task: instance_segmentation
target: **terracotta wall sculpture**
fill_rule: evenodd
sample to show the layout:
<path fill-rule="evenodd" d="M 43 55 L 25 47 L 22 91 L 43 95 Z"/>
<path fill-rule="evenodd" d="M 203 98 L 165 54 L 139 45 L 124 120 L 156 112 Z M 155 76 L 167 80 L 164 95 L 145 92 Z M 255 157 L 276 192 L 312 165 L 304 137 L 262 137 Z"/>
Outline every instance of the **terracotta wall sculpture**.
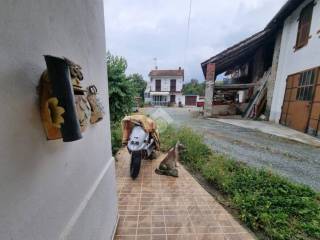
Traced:
<path fill-rule="evenodd" d="M 42 75 L 40 79 L 39 89 L 41 118 L 43 123 L 48 140 L 53 140 L 62 138 L 65 142 L 75 141 L 82 138 L 82 132 L 84 132 L 90 123 L 93 124 L 103 119 L 103 115 L 104 113 L 97 97 L 97 89 L 94 85 L 90 86 L 86 89 L 81 86 L 81 82 L 83 78 L 81 67 L 70 60 L 66 58 L 60 58 L 46 55 L 45 60 L 47 65 L 47 69 Z"/>

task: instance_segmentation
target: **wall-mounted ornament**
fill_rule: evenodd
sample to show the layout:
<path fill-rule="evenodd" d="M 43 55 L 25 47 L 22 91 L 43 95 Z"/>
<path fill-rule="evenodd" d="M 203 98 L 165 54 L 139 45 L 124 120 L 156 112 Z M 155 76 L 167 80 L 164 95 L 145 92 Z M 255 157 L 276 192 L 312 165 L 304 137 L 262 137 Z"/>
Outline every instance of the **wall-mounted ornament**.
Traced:
<path fill-rule="evenodd" d="M 58 139 L 62 137 L 65 142 L 75 141 L 82 138 L 79 121 L 78 121 L 75 102 L 74 91 L 71 83 L 69 67 L 65 59 L 64 59 L 47 55 L 43 57 L 45 58 L 47 69 L 41 76 L 39 88 L 40 93 L 40 107 L 42 119 L 48 139 L 51 140 Z"/>
<path fill-rule="evenodd" d="M 84 132 L 90 123 L 93 124 L 103 119 L 104 112 L 102 105 L 97 96 L 97 89 L 94 85 L 90 86 L 86 89 L 81 86 L 81 82 L 83 79 L 82 69 L 80 65 L 76 64 L 67 58 L 60 58 L 46 55 L 45 60 L 47 65 L 47 69 L 42 75 L 40 79 L 39 89 L 41 118 L 46 132 L 47 137 L 49 140 L 53 140 L 62 138 L 65 142 L 79 140 L 82 136 L 80 132 Z"/>
<path fill-rule="evenodd" d="M 90 124 L 91 112 L 91 108 L 87 99 L 85 95 L 75 95 L 75 97 L 77 116 L 79 121 L 80 127 L 82 132 L 86 130 L 87 126 Z"/>
<path fill-rule="evenodd" d="M 91 124 L 97 123 L 103 119 L 104 111 L 103 112 L 103 107 L 98 97 L 97 96 L 98 91 L 95 85 L 92 85 L 88 87 L 88 94 L 87 98 L 91 107 L 91 118 L 90 120 Z"/>
<path fill-rule="evenodd" d="M 71 80 L 75 95 L 76 94 L 80 94 L 80 95 L 84 94 L 85 90 L 83 88 L 82 89 L 81 82 L 83 79 L 82 69 L 80 65 L 76 64 L 72 61 L 66 58 L 64 58 L 66 62 L 68 65 L 70 72 Z"/>
<path fill-rule="evenodd" d="M 64 119 L 62 115 L 62 114 L 66 113 L 65 112 L 64 108 L 59 106 L 59 100 L 55 97 L 51 97 L 53 98 L 48 99 L 47 104 L 48 104 L 48 108 L 51 119 L 52 125 L 55 127 L 60 129 L 62 124 L 64 123 Z"/>

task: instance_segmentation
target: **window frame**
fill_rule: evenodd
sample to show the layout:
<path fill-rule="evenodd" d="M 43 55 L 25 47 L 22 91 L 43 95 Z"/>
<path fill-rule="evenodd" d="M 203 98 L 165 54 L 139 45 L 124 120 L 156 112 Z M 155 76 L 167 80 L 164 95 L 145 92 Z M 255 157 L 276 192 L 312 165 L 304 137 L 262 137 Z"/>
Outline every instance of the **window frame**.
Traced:
<path fill-rule="evenodd" d="M 310 69 L 312 70 L 305 71 L 301 73 L 300 72 L 300 77 L 299 82 L 297 87 L 296 100 L 297 101 L 312 101 L 313 97 L 314 90 L 316 79 L 316 70 L 314 69 Z"/>
<path fill-rule="evenodd" d="M 156 79 L 155 82 L 155 91 L 157 92 L 161 92 L 162 83 L 160 82 L 162 82 L 161 79 Z M 159 85 L 159 87 L 157 83 L 161 83 Z"/>
<path fill-rule="evenodd" d="M 177 90 L 177 80 L 175 79 L 170 79 L 170 92 L 176 92 Z"/>
<path fill-rule="evenodd" d="M 308 44 L 310 37 L 311 23 L 312 25 L 313 9 L 315 4 L 314 1 L 313 1 L 308 4 L 301 10 L 300 15 L 298 21 L 299 21 L 297 35 L 296 39 L 295 50 L 298 50 L 302 48 Z M 304 30 L 303 28 L 308 28 L 307 31 L 305 39 L 301 39 L 301 36 Z M 301 21 L 306 18 L 308 18 L 308 21 L 304 23 Z M 306 16 L 303 14 L 307 14 L 307 13 L 311 15 L 310 16 Z M 307 11 L 309 10 L 310 12 Z M 310 11 L 309 9 L 310 7 Z"/>

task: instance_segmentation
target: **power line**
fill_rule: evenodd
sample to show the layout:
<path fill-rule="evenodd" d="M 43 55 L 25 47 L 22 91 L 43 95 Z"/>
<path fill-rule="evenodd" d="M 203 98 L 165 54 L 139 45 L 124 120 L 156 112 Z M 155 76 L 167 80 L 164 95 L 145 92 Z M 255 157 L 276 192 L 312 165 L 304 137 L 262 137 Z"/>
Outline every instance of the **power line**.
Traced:
<path fill-rule="evenodd" d="M 188 17 L 187 26 L 187 30 L 185 46 L 184 52 L 183 65 L 184 67 L 186 63 L 187 53 L 189 42 L 190 29 L 191 21 L 192 4 L 192 0 L 189 0 L 189 9 L 187 19 Z"/>

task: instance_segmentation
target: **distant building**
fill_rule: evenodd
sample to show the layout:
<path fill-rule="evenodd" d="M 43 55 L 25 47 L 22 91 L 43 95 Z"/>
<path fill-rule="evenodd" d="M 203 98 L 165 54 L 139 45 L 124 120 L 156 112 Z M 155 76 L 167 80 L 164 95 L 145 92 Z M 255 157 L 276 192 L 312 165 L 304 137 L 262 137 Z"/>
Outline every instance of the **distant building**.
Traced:
<path fill-rule="evenodd" d="M 145 93 L 145 102 L 154 105 L 159 106 L 178 105 L 180 101 L 184 106 L 184 98 L 182 95 L 182 90 L 184 79 L 184 70 L 180 68 L 176 70 L 160 70 L 156 69 L 150 71 L 149 75 L 150 79 L 147 86 Z"/>
<path fill-rule="evenodd" d="M 320 32 L 319 28 L 320 14 L 319 0 L 288 0 L 276 15 L 263 30 L 216 55 L 210 58 L 201 64 L 206 80 L 205 116 L 242 114 L 245 118 L 257 118 L 263 113 L 269 120 L 315 136 L 319 136 L 320 128 L 320 47 Z M 231 79 L 219 85 L 215 78 L 221 73 Z"/>

